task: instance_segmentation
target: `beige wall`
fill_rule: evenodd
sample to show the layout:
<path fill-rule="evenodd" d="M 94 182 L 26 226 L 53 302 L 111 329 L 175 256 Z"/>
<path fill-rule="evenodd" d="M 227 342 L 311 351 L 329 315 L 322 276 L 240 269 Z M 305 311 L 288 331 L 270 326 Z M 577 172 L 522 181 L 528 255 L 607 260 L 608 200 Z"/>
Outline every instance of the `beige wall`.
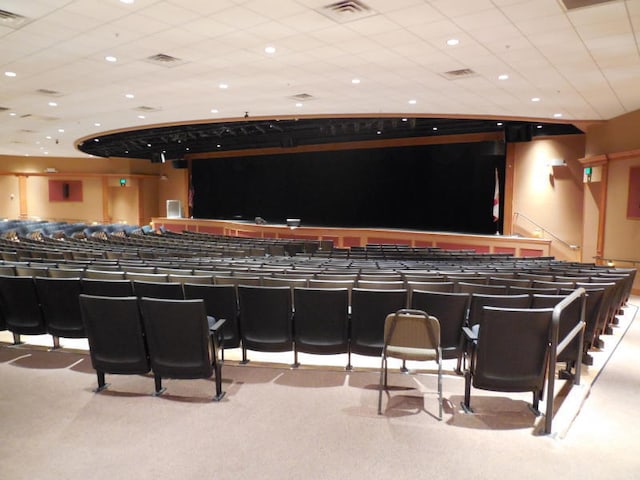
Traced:
<path fill-rule="evenodd" d="M 529 142 L 516 144 L 514 167 L 514 186 L 513 207 L 514 217 L 513 232 L 525 236 L 540 236 L 552 240 L 551 254 L 560 259 L 573 261 L 580 259 L 580 250 L 573 250 L 557 238 L 571 245 L 582 246 L 582 208 L 583 198 L 582 167 L 578 161 L 584 154 L 585 139 L 583 135 L 568 136 L 540 138 Z M 553 159 L 563 159 L 568 166 L 549 167 L 548 162 Z"/>
<path fill-rule="evenodd" d="M 640 110 L 637 110 L 600 124 L 593 125 L 587 129 L 587 139 L 585 151 L 587 157 L 603 154 L 640 149 Z"/>
<path fill-rule="evenodd" d="M 158 176 L 159 167 L 147 161 L 118 158 L 77 158 L 0 156 L 0 218 L 19 218 L 22 212 L 24 217 L 71 221 L 102 222 L 125 222 L 131 224 L 145 224 L 160 213 L 158 209 Z M 48 183 L 49 179 L 64 180 L 78 180 L 82 182 L 83 196 L 82 201 L 75 202 L 69 201 L 49 202 Z M 32 174 L 25 177 L 24 190 L 20 191 L 18 174 Z M 119 187 L 119 177 L 127 178 L 127 187 Z M 26 204 L 26 212 L 20 211 L 20 202 L 21 194 Z M 114 187 L 126 189 L 118 194 L 111 191 Z M 47 175 L 45 169 L 55 169 L 58 173 Z M 8 196 L 12 193 L 16 196 L 13 200 Z M 143 178 L 135 175 L 150 175 Z"/>
<path fill-rule="evenodd" d="M 12 175 L 10 176 L 0 176 L 0 219 L 14 219 L 19 217 L 20 211 L 19 189 L 18 178 Z"/>
<path fill-rule="evenodd" d="M 167 177 L 166 179 L 161 179 L 158 184 L 158 208 L 161 216 L 166 216 L 166 200 L 180 200 L 182 204 L 182 217 L 189 217 L 188 196 L 188 169 L 175 169 L 169 164 L 165 164 L 161 166 L 161 173 Z"/>
<path fill-rule="evenodd" d="M 640 260 L 640 219 L 627 218 L 627 209 L 629 177 L 629 170 L 631 166 L 640 167 L 640 153 L 634 158 L 613 161 L 609 163 L 607 200 L 603 255 L 604 259 Z"/>

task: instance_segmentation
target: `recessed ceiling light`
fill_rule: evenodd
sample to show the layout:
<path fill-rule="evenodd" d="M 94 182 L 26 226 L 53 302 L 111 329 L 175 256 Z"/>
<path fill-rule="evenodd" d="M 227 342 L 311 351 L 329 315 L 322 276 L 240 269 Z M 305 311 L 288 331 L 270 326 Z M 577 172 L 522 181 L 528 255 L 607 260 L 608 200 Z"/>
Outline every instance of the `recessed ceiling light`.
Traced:
<path fill-rule="evenodd" d="M 497 122 L 497 124 L 495 125 L 499 126 L 503 126 L 503 122 Z"/>
<path fill-rule="evenodd" d="M 406 122 L 409 120 L 406 118 L 402 118 L 401 120 L 402 122 Z"/>
<path fill-rule="evenodd" d="M 10 116 L 14 116 L 18 115 L 14 112 L 9 113 Z"/>
<path fill-rule="evenodd" d="M 137 118 L 141 119 L 145 119 L 147 117 L 143 115 L 138 115 Z"/>
<path fill-rule="evenodd" d="M 219 86 L 220 89 L 226 89 L 228 88 L 228 84 L 224 83 L 220 83 Z"/>
<path fill-rule="evenodd" d="M 45 138 L 49 140 L 53 138 L 49 135 L 48 134 Z"/>
<path fill-rule="evenodd" d="M 147 143 L 147 147 L 151 147 L 152 145 L 149 143 Z"/>
<path fill-rule="evenodd" d="M 555 113 L 553 116 L 556 118 L 560 118 L 564 115 L 561 113 Z"/>
<path fill-rule="evenodd" d="M 214 108 L 215 109 L 211 109 L 210 112 L 213 113 L 219 113 L 219 110 Z"/>
<path fill-rule="evenodd" d="M 354 84 L 360 84 L 361 82 L 361 80 L 357 78 L 353 78 L 355 79 L 352 79 L 351 83 Z"/>
<path fill-rule="evenodd" d="M 42 152 L 46 155 L 47 155 L 50 153 L 47 151 Z"/>
<path fill-rule="evenodd" d="M 125 97 L 129 99 L 131 99 L 135 98 L 135 95 L 130 93 L 126 93 L 128 94 L 125 94 Z"/>
<path fill-rule="evenodd" d="M 301 103 L 296 103 L 295 106 L 297 107 L 301 107 L 304 105 Z"/>
<path fill-rule="evenodd" d="M 121 3 L 128 4 L 132 4 L 136 1 L 134 0 L 120 0 Z"/>
<path fill-rule="evenodd" d="M 536 128 L 541 129 L 544 127 L 541 125 L 537 125 Z"/>
<path fill-rule="evenodd" d="M 117 61 L 117 58 L 115 56 L 107 55 L 109 56 L 105 56 L 105 60 L 112 63 Z"/>
<path fill-rule="evenodd" d="M 455 38 L 450 38 L 452 39 L 447 40 L 447 45 L 452 46 L 458 45 L 459 44 L 459 40 Z"/>
<path fill-rule="evenodd" d="M 263 50 L 268 54 L 274 54 L 276 52 L 276 48 L 273 46 L 268 46 Z"/>
<path fill-rule="evenodd" d="M 101 123 L 97 122 L 96 123 L 95 121 L 94 126 L 99 127 L 101 126 Z"/>
<path fill-rule="evenodd" d="M 48 102 L 48 105 L 52 107 L 55 107 L 59 105 L 55 102 L 51 101 L 52 102 Z"/>
<path fill-rule="evenodd" d="M 500 74 L 498 77 L 499 80 L 507 80 L 509 79 L 509 75 L 507 74 Z"/>
<path fill-rule="evenodd" d="M 94 138 L 94 142 L 98 143 L 99 142 L 101 141 L 97 138 Z"/>
<path fill-rule="evenodd" d="M 535 97 L 531 98 L 531 101 L 534 102 L 539 102 L 540 100 L 540 98 L 538 97 Z"/>
<path fill-rule="evenodd" d="M 58 130 L 59 133 L 64 133 L 65 131 L 64 129 L 60 128 Z"/>
<path fill-rule="evenodd" d="M 219 144 L 217 144 L 217 148 L 221 148 L 221 145 Z"/>
<path fill-rule="evenodd" d="M 438 127 L 433 127 L 432 129 L 433 131 L 437 131 L 438 129 Z"/>
<path fill-rule="evenodd" d="M 413 105 L 417 104 L 417 100 L 413 99 L 412 99 L 407 102 L 412 105 Z"/>
<path fill-rule="evenodd" d="M 5 74 L 5 76 L 10 77 L 15 77 L 18 75 L 15 72 L 11 71 L 6 71 Z"/>

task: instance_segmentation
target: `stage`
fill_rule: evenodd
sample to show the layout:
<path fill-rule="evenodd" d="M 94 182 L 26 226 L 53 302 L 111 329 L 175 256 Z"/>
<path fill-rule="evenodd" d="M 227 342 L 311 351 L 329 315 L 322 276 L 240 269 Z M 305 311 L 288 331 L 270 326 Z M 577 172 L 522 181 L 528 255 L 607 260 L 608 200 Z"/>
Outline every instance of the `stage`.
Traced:
<path fill-rule="evenodd" d="M 345 248 L 365 246 L 369 244 L 388 244 L 407 245 L 413 247 L 436 247 L 447 250 L 473 250 L 477 253 L 500 254 L 507 254 L 519 257 L 537 257 L 550 255 L 551 240 L 545 239 L 497 235 L 483 235 L 380 228 L 355 228 L 304 226 L 290 227 L 285 224 L 258 224 L 246 221 L 180 218 L 154 217 L 151 222 L 154 229 L 163 228 L 174 232 L 189 231 L 236 237 L 309 240 L 332 240 L 334 247 Z"/>

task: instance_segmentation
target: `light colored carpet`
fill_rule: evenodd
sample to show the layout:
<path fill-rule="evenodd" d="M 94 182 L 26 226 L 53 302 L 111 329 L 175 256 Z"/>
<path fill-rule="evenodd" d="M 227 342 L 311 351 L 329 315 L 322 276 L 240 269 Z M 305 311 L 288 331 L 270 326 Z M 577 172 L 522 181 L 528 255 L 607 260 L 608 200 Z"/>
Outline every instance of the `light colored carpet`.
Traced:
<path fill-rule="evenodd" d="M 99 394 L 92 393 L 97 381 L 85 351 L 51 351 L 35 346 L 10 347 L 8 337 L 0 336 L 0 475 L 1 480 L 159 478 L 192 479 L 308 479 L 447 478 L 486 479 L 491 478 L 546 479 L 562 477 L 572 479 L 639 478 L 640 458 L 637 451 L 640 417 L 635 410 L 640 401 L 640 368 L 636 359 L 640 348 L 640 325 L 633 321 L 638 309 L 631 304 L 613 335 L 606 337 L 606 351 L 596 353 L 596 366 L 587 369 L 583 386 L 557 402 L 562 403 L 557 420 L 562 435 L 542 436 L 526 404 L 531 396 L 472 391 L 473 416 L 460 412 L 464 381 L 460 376 L 446 375 L 444 385 L 447 406 L 441 423 L 436 418 L 435 376 L 427 374 L 416 377 L 392 373 L 390 397 L 384 397 L 385 416 L 376 414 L 378 373 L 367 367 L 377 365 L 378 359 L 355 359 L 356 371 L 348 373 L 334 367 L 309 367 L 293 370 L 282 364 L 251 361 L 246 367 L 231 359 L 223 367 L 225 398 L 221 403 L 209 402 L 215 388 L 212 380 L 166 380 L 167 394 L 152 398 L 153 380 L 151 376 L 106 376 L 112 387 Z M 588 397 L 580 409 L 589 384 L 595 381 Z M 556 386 L 565 396 L 562 380 Z M 579 400 L 569 399 L 577 392 Z"/>

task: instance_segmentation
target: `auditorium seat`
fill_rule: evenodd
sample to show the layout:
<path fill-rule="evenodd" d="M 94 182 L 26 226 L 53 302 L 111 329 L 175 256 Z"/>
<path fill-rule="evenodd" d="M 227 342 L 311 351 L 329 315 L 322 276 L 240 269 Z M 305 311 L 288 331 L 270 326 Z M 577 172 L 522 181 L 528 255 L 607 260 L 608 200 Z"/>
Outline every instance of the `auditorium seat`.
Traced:
<path fill-rule="evenodd" d="M 150 370 L 150 366 L 137 297 L 106 297 L 81 294 L 79 298 L 81 313 L 88 337 L 92 366 L 96 370 L 98 385 L 96 392 L 102 391 L 109 386 L 105 381 L 105 374 L 147 374 Z"/>
<path fill-rule="evenodd" d="M 383 343 L 384 324 L 387 314 L 406 308 L 407 294 L 405 289 L 391 290 L 374 290 L 355 288 L 352 291 L 351 326 L 351 346 L 350 353 L 371 356 L 377 356 L 381 355 Z"/>
<path fill-rule="evenodd" d="M 44 317 L 41 309 L 34 278 L 30 276 L 0 276 L 0 307 L 6 325 L 6 329 L 12 332 L 15 345 L 21 343 L 20 335 L 39 335 L 47 333 Z"/>
<path fill-rule="evenodd" d="M 183 287 L 185 299 L 202 299 L 205 303 L 205 307 L 207 315 L 217 320 L 225 319 L 226 321 L 223 327 L 223 335 L 221 345 L 221 352 L 222 358 L 224 361 L 224 350 L 230 348 L 236 348 L 240 346 L 241 339 L 239 327 L 238 312 L 238 304 L 236 287 L 232 285 L 220 285 L 184 283 Z"/>
<path fill-rule="evenodd" d="M 411 308 L 424 311 L 438 319 L 440 324 L 441 346 L 443 359 L 449 359 L 458 358 L 456 369 L 457 373 L 461 374 L 462 352 L 463 343 L 462 338 L 462 328 L 465 323 L 470 300 L 470 295 L 465 293 L 453 293 L 439 292 L 415 290 L 412 297 Z"/>
<path fill-rule="evenodd" d="M 349 326 L 348 322 L 349 296 L 349 290 L 345 288 L 333 289 L 305 288 L 294 288 L 294 295 L 295 310 L 294 319 L 294 365 L 298 364 L 298 352 L 317 354 L 334 354 L 347 353 L 349 349 Z M 348 363 L 345 369 L 350 369 L 352 365 Z"/>
<path fill-rule="evenodd" d="M 219 320 L 211 324 L 207 317 L 204 301 L 200 299 L 184 300 L 174 300 L 150 298 L 142 297 L 140 303 L 151 367 L 155 381 L 155 396 L 163 393 L 162 378 L 185 379 L 209 378 L 215 374 L 215 393 L 213 400 L 218 401 L 223 398 L 221 370 L 222 364 L 218 357 L 219 342 L 224 320 Z"/>
<path fill-rule="evenodd" d="M 290 287 L 271 287 L 239 285 L 238 290 L 240 330 L 242 338 L 242 354 L 243 362 L 247 362 L 247 350 L 252 350 L 268 352 L 281 352 L 293 350 L 293 334 L 291 296 Z"/>
<path fill-rule="evenodd" d="M 465 392 L 462 407 L 468 413 L 473 413 L 471 406 L 471 387 L 485 390 L 505 392 L 532 392 L 533 396 L 531 407 L 536 416 L 540 414 L 538 407 L 544 387 L 549 346 L 549 338 L 553 309 L 516 309 L 484 306 L 482 312 L 479 331 L 475 333 L 468 329 L 464 329 L 470 344 L 473 345 L 470 355 L 469 367 L 465 371 Z"/>
<path fill-rule="evenodd" d="M 59 338 L 86 338 L 86 333 L 81 315 L 78 298 L 82 292 L 80 278 L 55 278 L 35 277 L 35 283 L 47 331 L 53 338 L 54 349 L 60 347 Z"/>

